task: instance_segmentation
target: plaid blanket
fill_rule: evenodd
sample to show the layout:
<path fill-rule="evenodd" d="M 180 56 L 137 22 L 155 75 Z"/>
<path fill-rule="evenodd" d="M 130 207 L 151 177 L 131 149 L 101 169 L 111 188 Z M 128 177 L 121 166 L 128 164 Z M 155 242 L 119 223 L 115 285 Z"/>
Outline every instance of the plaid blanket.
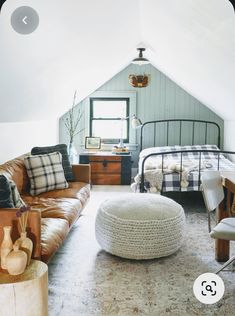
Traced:
<path fill-rule="evenodd" d="M 163 173 L 163 177 L 162 188 L 163 192 L 172 191 L 196 191 L 200 190 L 200 186 L 199 165 L 200 154 L 194 151 L 201 150 L 212 150 L 216 151 L 220 149 L 215 145 L 195 145 L 193 146 L 172 146 L 158 147 L 145 149 L 140 153 L 139 168 L 139 175 L 141 172 L 143 159 L 148 155 L 152 153 L 162 153 L 172 151 L 187 150 L 191 150 L 194 152 L 184 153 L 182 155 L 182 162 L 183 166 L 189 166 L 188 179 L 188 187 L 181 187 L 180 182 L 183 179 L 179 172 L 168 173 L 169 171 Z M 228 160 L 224 155 L 220 154 L 219 157 L 219 166 L 218 163 L 218 154 L 215 152 L 201 153 L 201 167 L 200 169 L 201 173 L 205 170 L 218 170 L 218 166 L 220 171 L 231 170 L 235 171 L 235 164 Z M 145 164 L 145 170 L 151 170 L 162 169 L 162 155 L 158 156 L 152 156 L 146 159 Z M 180 164 L 181 160 L 181 153 L 173 153 L 164 155 L 163 165 L 165 170 L 166 166 L 170 164 Z M 145 186 L 148 190 L 151 184 L 145 181 Z"/>

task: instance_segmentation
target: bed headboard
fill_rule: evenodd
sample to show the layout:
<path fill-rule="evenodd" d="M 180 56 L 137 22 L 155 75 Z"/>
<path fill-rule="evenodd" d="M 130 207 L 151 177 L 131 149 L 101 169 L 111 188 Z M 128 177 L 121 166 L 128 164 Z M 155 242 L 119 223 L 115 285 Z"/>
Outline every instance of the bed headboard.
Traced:
<path fill-rule="evenodd" d="M 201 142 L 204 142 L 204 144 L 207 144 L 209 138 L 209 134 L 213 134 L 215 140 L 214 144 L 216 144 L 220 149 L 220 139 L 221 135 L 220 130 L 220 126 L 216 122 L 200 120 L 186 119 L 167 119 L 163 120 L 150 121 L 146 122 L 141 126 L 140 139 L 140 151 L 146 147 L 167 146 L 169 145 L 169 139 L 171 134 L 173 133 L 174 139 L 174 145 L 193 145 L 198 144 L 194 142 L 200 138 Z M 152 133 L 151 135 L 153 139 L 150 145 L 148 140 L 148 146 L 144 146 L 145 142 L 145 133 L 148 127 L 151 127 Z M 164 144 L 158 144 L 157 140 L 159 131 L 161 131 L 164 139 Z M 187 139 L 187 143 L 183 142 L 183 137 Z"/>

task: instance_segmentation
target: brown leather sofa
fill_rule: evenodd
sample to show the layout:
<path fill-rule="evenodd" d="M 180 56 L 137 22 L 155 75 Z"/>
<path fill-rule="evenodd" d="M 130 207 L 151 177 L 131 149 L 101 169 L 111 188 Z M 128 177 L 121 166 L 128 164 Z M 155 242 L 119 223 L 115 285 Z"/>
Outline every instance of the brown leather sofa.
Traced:
<path fill-rule="evenodd" d="M 27 234 L 32 240 L 34 245 L 33 254 L 34 258 L 47 262 L 57 250 L 65 239 L 74 223 L 78 219 L 90 196 L 90 165 L 72 165 L 74 181 L 69 182 L 69 188 L 65 189 L 55 190 L 43 193 L 33 197 L 29 193 L 29 181 L 23 160 L 24 155 L 0 165 L 0 174 L 4 174 L 15 182 L 22 198 L 26 204 L 31 206 L 28 221 Z M 3 226 L 8 225 L 12 225 L 12 238 L 14 242 L 19 236 L 18 221 L 16 215 L 16 209 L 7 209 L 0 208 L 0 243 L 2 242 L 3 234 Z"/>

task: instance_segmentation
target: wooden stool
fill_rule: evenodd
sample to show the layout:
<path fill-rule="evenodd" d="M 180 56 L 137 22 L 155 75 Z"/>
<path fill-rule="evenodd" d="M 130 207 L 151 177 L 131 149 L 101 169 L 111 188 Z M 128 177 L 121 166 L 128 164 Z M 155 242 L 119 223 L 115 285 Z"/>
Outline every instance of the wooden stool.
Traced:
<path fill-rule="evenodd" d="M 6 272 L 0 269 L 0 315 L 15 316 L 48 316 L 48 268 L 46 264 L 40 261 L 35 260 L 31 260 L 31 262 L 23 274 L 15 276 L 10 275 Z"/>

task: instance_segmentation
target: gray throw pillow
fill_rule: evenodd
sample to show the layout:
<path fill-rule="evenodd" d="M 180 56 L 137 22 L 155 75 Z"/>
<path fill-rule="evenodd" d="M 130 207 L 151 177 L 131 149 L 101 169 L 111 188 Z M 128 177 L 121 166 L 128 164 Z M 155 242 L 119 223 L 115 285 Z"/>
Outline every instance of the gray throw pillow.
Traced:
<path fill-rule="evenodd" d="M 59 144 L 54 146 L 40 147 L 36 147 L 32 148 L 31 153 L 33 155 L 40 155 L 47 154 L 55 152 L 60 152 L 62 156 L 62 164 L 64 171 L 65 177 L 67 181 L 71 181 L 74 180 L 73 176 L 72 169 L 69 159 L 68 153 L 67 150 L 67 146 L 64 144 Z"/>
<path fill-rule="evenodd" d="M 0 175 L 0 208 L 14 208 L 14 203 L 12 197 L 11 187 L 9 182 L 7 178 L 3 175 Z"/>

